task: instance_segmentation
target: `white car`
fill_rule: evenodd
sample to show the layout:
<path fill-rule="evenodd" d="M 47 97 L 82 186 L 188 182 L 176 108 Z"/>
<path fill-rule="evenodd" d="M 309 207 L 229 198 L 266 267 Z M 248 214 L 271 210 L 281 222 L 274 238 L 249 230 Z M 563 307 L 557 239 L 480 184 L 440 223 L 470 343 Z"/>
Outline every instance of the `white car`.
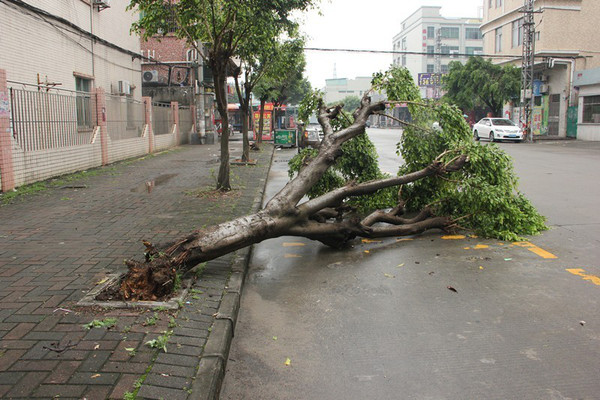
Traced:
<path fill-rule="evenodd" d="M 473 126 L 473 135 L 475 140 L 482 138 L 490 140 L 492 142 L 502 140 L 523 141 L 524 137 L 523 131 L 515 123 L 508 119 L 504 118 L 483 118 Z"/>

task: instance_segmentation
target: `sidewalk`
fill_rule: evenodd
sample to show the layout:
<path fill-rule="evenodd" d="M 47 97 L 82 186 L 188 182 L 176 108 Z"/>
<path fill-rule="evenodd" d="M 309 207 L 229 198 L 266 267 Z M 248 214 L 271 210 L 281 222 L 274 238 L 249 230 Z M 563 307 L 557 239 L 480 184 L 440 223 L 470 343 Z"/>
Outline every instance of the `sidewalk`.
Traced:
<path fill-rule="evenodd" d="M 166 242 L 190 231 L 247 214 L 259 206 L 272 156 L 272 145 L 263 145 L 262 151 L 250 154 L 259 161 L 255 167 L 231 166 L 231 178 L 235 190 L 223 197 L 197 196 L 200 189 L 213 189 L 218 167 L 218 144 L 182 147 L 164 153 L 106 167 L 98 175 L 90 174 L 62 185 L 16 199 L 10 204 L 0 206 L 0 398 L 88 399 L 127 398 L 167 399 L 172 400 L 213 398 L 220 382 L 239 301 L 239 294 L 249 250 L 245 249 L 207 263 L 178 311 L 138 309 L 104 309 L 97 307 L 78 307 L 76 303 L 109 274 L 124 270 L 123 259 L 142 258 L 142 239 L 157 243 Z M 167 351 L 147 346 L 148 341 L 168 336 Z M 94 321 L 110 325 L 106 318 L 116 318 L 115 325 L 87 329 L 84 325 Z M 232 142 L 231 158 L 239 156 L 241 144 Z"/>

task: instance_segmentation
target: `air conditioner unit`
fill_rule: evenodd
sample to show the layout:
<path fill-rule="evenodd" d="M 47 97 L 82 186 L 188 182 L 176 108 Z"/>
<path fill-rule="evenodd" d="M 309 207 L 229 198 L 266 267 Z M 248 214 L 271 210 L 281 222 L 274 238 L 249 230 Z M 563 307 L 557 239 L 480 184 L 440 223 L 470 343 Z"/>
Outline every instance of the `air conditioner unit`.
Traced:
<path fill-rule="evenodd" d="M 539 88 L 540 93 L 548 93 L 550 88 L 549 89 L 549 85 L 545 84 L 541 84 L 543 85 L 540 85 L 540 90 Z"/>
<path fill-rule="evenodd" d="M 474 51 L 473 54 L 477 56 L 478 55 L 482 55 L 483 53 L 483 51 L 476 50 L 478 51 Z"/>
<path fill-rule="evenodd" d="M 451 50 L 450 53 L 450 58 L 457 58 L 457 56 L 459 53 L 459 51 L 457 50 Z"/>
<path fill-rule="evenodd" d="M 118 93 L 121 95 L 130 95 L 131 93 L 131 87 L 130 82 L 122 80 L 120 81 L 118 81 Z"/>
<path fill-rule="evenodd" d="M 156 70 L 153 70 L 149 71 L 144 71 L 143 74 L 143 82 L 146 83 L 158 82 L 158 71 Z"/>
<path fill-rule="evenodd" d="M 111 0 L 93 0 L 93 4 L 100 7 L 105 8 L 110 7 Z"/>
<path fill-rule="evenodd" d="M 545 83 L 549 81 L 549 76 L 547 75 L 542 75 L 541 77 L 541 81 Z"/>

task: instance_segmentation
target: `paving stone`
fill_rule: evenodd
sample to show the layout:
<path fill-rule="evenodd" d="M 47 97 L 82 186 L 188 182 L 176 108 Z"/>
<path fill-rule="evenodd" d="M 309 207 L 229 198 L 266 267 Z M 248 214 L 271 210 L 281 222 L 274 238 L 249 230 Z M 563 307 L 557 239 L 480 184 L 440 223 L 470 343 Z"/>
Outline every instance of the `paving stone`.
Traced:
<path fill-rule="evenodd" d="M 189 388 L 191 385 L 191 378 L 179 377 L 171 375 L 172 376 L 165 376 L 157 374 L 149 373 L 143 385 L 158 386 L 179 389 Z"/>
<path fill-rule="evenodd" d="M 159 363 L 155 363 L 152 368 L 152 373 L 160 375 L 163 374 L 184 377 L 190 377 L 194 376 L 195 372 L 195 367 L 189 367 L 172 365 Z"/>
<path fill-rule="evenodd" d="M 29 397 L 39 384 L 48 374 L 48 372 L 27 372 L 23 377 L 17 384 L 14 384 L 10 391 L 7 393 L 7 397 Z"/>
<path fill-rule="evenodd" d="M 81 371 L 99 371 L 103 365 L 108 359 L 112 353 L 109 351 L 105 351 L 97 350 L 92 352 L 91 352 L 90 356 L 83 362 L 79 369 Z"/>
<path fill-rule="evenodd" d="M 36 325 L 35 323 L 19 323 L 19 324 L 6 334 L 3 338 L 5 340 L 21 339 L 22 338 L 32 330 Z"/>
<path fill-rule="evenodd" d="M 166 353 L 160 353 L 157 358 L 155 362 L 174 365 L 183 366 L 196 366 L 199 361 L 198 357 L 185 356 L 181 355 L 177 355 Z"/>
<path fill-rule="evenodd" d="M 173 400 L 187 400 L 188 394 L 185 390 L 161 387 L 157 386 L 143 385 L 138 394 L 140 398 L 156 400 L 164 399 Z"/>
<path fill-rule="evenodd" d="M 99 385 L 111 385 L 115 384 L 119 377 L 119 373 L 97 372 L 78 372 L 74 374 L 69 380 L 69 384 Z"/>
<path fill-rule="evenodd" d="M 110 394 L 110 399 L 123 399 L 125 392 L 133 392 L 134 388 L 134 383 L 138 380 L 140 376 L 136 375 L 125 374 L 120 377 L 118 383 L 114 387 L 114 388 Z"/>
<path fill-rule="evenodd" d="M 81 361 L 58 361 L 58 365 L 45 379 L 44 383 L 51 384 L 63 384 L 67 382 L 81 364 Z"/>
<path fill-rule="evenodd" d="M 50 385 L 44 384 L 39 387 L 31 396 L 36 398 L 55 399 L 60 399 L 62 400 L 69 397 L 74 398 L 80 398 L 86 389 L 86 385 Z"/>

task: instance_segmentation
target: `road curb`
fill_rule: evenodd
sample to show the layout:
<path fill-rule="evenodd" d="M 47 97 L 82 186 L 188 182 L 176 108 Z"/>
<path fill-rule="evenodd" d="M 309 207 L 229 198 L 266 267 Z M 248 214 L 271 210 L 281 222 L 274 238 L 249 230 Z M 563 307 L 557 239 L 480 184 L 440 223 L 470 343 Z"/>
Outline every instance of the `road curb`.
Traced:
<path fill-rule="evenodd" d="M 228 281 L 211 330 L 206 342 L 200 361 L 191 392 L 187 400 L 218 400 L 225 373 L 227 361 L 232 340 L 235 334 L 235 327 L 239 311 L 242 291 L 252 252 L 254 246 L 250 246 L 239 251 L 233 262 L 231 275 Z M 254 199 L 251 212 L 256 212 L 261 209 L 265 194 L 267 179 L 271 169 L 276 147 L 272 146 L 269 164 L 262 189 Z"/>

